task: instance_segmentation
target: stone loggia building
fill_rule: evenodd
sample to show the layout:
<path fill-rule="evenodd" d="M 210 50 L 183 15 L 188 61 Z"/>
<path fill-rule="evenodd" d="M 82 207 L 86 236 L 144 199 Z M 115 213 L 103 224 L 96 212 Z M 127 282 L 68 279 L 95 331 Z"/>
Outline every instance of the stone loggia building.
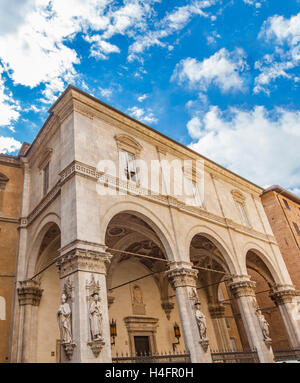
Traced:
<path fill-rule="evenodd" d="M 110 362 L 122 353 L 131 357 L 140 352 L 154 354 L 172 350 L 194 362 L 212 362 L 216 357 L 216 350 L 243 350 L 245 354 L 254 354 L 260 362 L 273 362 L 276 349 L 276 332 L 264 320 L 264 308 L 259 306 L 255 275 L 266 281 L 269 294 L 276 303 L 288 347 L 295 349 L 300 348 L 300 338 L 297 295 L 260 200 L 261 188 L 76 88 L 70 85 L 51 108 L 49 117 L 31 145 L 24 144 L 18 156 L 0 156 L 1 259 L 0 310 L 1 335 L 5 334 L 0 351 L 1 361 L 26 362 Z M 190 167 L 186 173 L 192 185 L 191 198 L 198 202 L 189 204 L 171 188 L 168 192 L 150 192 L 141 178 L 150 171 L 153 159 L 159 166 L 165 161 L 189 161 Z M 121 164 L 122 172 L 116 174 L 98 166 L 101 160 Z M 159 172 L 163 187 L 167 190 L 166 173 Z M 195 181 L 200 177 L 203 186 L 201 194 Z M 170 171 L 171 180 L 175 180 L 175 172 Z M 202 164 L 200 170 L 194 165 L 198 161 Z"/>

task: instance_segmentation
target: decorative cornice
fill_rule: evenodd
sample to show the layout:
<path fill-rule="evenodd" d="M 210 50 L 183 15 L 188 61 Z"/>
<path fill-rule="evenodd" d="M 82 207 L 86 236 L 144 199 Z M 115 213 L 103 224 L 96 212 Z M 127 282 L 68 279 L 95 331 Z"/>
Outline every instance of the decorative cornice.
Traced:
<path fill-rule="evenodd" d="M 60 276 L 61 279 L 66 277 L 78 271 L 90 272 L 98 274 L 106 274 L 108 265 L 112 256 L 108 253 L 99 251 L 93 251 L 86 248 L 75 248 L 63 254 L 61 258 L 60 257 L 56 263 L 59 270 Z"/>
<path fill-rule="evenodd" d="M 277 286 L 273 286 L 269 295 L 271 299 L 275 302 L 276 305 L 283 305 L 287 303 L 292 303 L 295 297 L 300 295 L 300 291 L 296 290 L 295 290 L 294 286 L 290 285 L 275 285 Z"/>
<path fill-rule="evenodd" d="M 40 287 L 40 283 L 36 281 L 32 280 L 27 280 L 19 282 L 19 286 L 17 289 L 19 301 L 20 306 L 25 305 L 39 306 L 39 305 L 43 290 Z"/>
<path fill-rule="evenodd" d="M 228 285 L 234 297 L 237 298 L 249 296 L 255 297 L 255 290 L 256 282 L 245 279 L 234 281 Z"/>
<path fill-rule="evenodd" d="M 179 287 L 191 287 L 195 288 L 197 279 L 198 271 L 194 269 L 186 267 L 181 267 L 177 268 L 174 268 L 170 270 L 166 271 L 166 275 L 171 285 L 174 290 Z"/>
<path fill-rule="evenodd" d="M 22 163 L 20 159 L 17 157 L 15 157 L 3 154 L 0 154 L 0 164 L 7 166 L 11 166 L 20 168 L 22 167 Z"/>

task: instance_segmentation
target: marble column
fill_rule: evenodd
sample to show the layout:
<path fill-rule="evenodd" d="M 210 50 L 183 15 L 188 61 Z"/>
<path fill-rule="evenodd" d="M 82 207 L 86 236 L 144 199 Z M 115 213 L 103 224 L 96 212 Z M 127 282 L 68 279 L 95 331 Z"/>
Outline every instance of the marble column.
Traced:
<path fill-rule="evenodd" d="M 229 283 L 229 287 L 234 297 L 236 298 L 243 322 L 250 347 L 257 350 L 258 356 L 261 363 L 270 363 L 274 362 L 274 357 L 271 345 L 270 339 L 265 339 L 259 320 L 257 313 L 257 309 L 258 307 L 255 294 L 255 287 L 256 283 L 254 281 L 250 281 L 250 277 L 245 275 L 234 277 L 231 283 Z"/>
<path fill-rule="evenodd" d="M 20 362 L 36 362 L 36 339 L 37 331 L 36 333 L 37 323 L 37 312 L 40 301 L 42 294 L 43 289 L 40 289 L 40 283 L 34 280 L 27 280 L 19 282 L 19 286 L 17 289 L 18 296 L 20 309 L 20 315 L 22 328 L 21 343 Z"/>
<path fill-rule="evenodd" d="M 213 325 L 218 345 L 220 351 L 225 350 L 231 350 L 232 346 L 231 345 L 230 339 L 226 323 L 225 316 L 225 307 L 222 303 L 219 303 L 215 304 L 210 304 L 209 306 L 209 310 Z"/>
<path fill-rule="evenodd" d="M 300 309 L 299 304 L 297 300 L 297 296 L 300 292 L 295 290 L 294 286 L 290 285 L 276 285 L 271 289 L 270 296 L 273 301 L 274 301 L 280 312 L 288 337 L 291 348 L 296 349 L 300 351 Z"/>
<path fill-rule="evenodd" d="M 191 363 L 208 363 L 212 362 L 210 350 L 207 339 L 201 338 L 196 318 L 195 303 L 198 299 L 196 289 L 196 284 L 198 271 L 192 268 L 192 264 L 185 262 L 174 262 L 170 263 L 170 269 L 166 273 L 167 276 L 171 285 L 176 292 L 177 305 L 181 320 L 181 325 L 186 348 L 190 353 Z"/>
<path fill-rule="evenodd" d="M 75 241 L 69 245 L 65 246 L 61 250 L 62 257 L 57 261 L 61 282 L 61 290 L 67 297 L 67 301 L 71 310 L 71 323 L 72 341 L 67 344 L 61 345 L 61 361 L 68 363 L 84 362 L 97 363 L 111 362 L 111 346 L 106 281 L 106 276 L 107 266 L 110 262 L 111 255 L 105 252 L 107 246 L 83 241 Z M 94 301 L 95 294 L 98 295 L 97 305 L 101 314 L 100 317 L 95 317 L 91 312 L 91 308 Z M 95 322 L 100 332 L 97 336 L 92 332 L 95 328 Z"/>

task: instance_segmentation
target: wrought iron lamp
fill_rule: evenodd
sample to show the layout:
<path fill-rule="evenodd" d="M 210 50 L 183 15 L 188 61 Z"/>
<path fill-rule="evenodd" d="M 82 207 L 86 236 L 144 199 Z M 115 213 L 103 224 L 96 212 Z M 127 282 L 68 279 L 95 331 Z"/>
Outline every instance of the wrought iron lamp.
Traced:
<path fill-rule="evenodd" d="M 113 341 L 111 344 L 111 346 L 115 345 L 115 338 L 117 335 L 116 320 L 112 319 L 112 321 L 110 323 L 110 336 L 112 337 Z"/>
<path fill-rule="evenodd" d="M 180 344 L 179 338 L 181 337 L 181 334 L 179 325 L 175 322 L 174 325 L 174 334 L 177 340 L 177 342 L 173 343 L 172 342 L 173 347 L 173 351 L 175 351 L 176 345 Z"/>

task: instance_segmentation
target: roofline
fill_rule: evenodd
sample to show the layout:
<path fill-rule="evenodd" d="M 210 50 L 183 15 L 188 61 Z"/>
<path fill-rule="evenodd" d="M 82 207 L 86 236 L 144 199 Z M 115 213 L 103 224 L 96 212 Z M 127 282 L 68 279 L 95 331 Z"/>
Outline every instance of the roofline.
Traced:
<path fill-rule="evenodd" d="M 275 192 L 282 195 L 300 205 L 300 197 L 299 197 L 285 189 L 278 185 L 272 185 L 272 186 L 264 190 L 262 194 L 260 195 L 262 196 L 271 192 Z"/>
<path fill-rule="evenodd" d="M 73 90 L 85 96 L 111 110 L 143 126 L 157 134 L 196 155 L 201 157 L 205 160 L 217 166 L 238 178 L 250 184 L 259 189 L 263 190 L 263 187 L 260 186 L 251 181 L 250 181 L 243 177 L 226 168 L 210 159 L 209 159 L 198 152 L 184 145 L 170 137 L 147 125 L 140 121 L 132 117 L 104 102 L 84 91 L 78 88 L 71 84 L 69 84 L 62 94 L 61 94 L 47 112 L 51 113 L 34 139 L 31 145 L 27 151 L 25 157 L 30 151 L 37 139 L 40 135 L 49 120 L 53 114 L 53 110 L 55 107 L 69 91 Z"/>

